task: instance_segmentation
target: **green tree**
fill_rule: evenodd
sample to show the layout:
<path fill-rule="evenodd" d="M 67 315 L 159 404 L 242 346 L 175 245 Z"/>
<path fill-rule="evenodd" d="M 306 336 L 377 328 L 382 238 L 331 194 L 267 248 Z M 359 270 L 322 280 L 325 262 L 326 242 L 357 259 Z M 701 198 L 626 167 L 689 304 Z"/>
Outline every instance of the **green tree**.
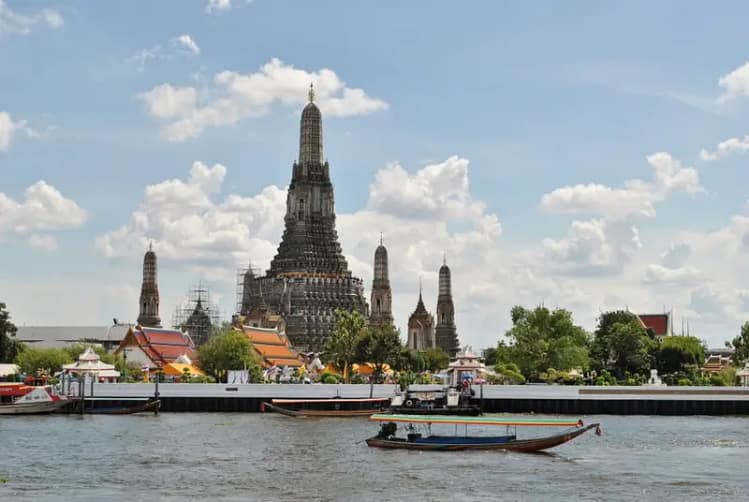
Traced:
<path fill-rule="evenodd" d="M 429 371 L 434 372 L 447 368 L 449 363 L 449 356 L 441 347 L 437 347 L 427 349 L 422 352 L 426 367 Z"/>
<path fill-rule="evenodd" d="M 16 356 L 15 363 L 18 364 L 22 372 L 31 375 L 35 374 L 39 371 L 44 371 L 50 374 L 61 371 L 64 364 L 68 364 L 74 361 L 64 349 L 27 347 L 21 353 Z"/>
<path fill-rule="evenodd" d="M 17 330 L 16 326 L 11 322 L 9 312 L 7 311 L 5 303 L 0 302 L 0 363 L 8 363 L 14 361 L 18 355 L 23 349 L 23 345 L 15 337 Z"/>
<path fill-rule="evenodd" d="M 255 382 L 259 369 L 259 362 L 251 343 L 245 334 L 228 327 L 223 329 L 198 348 L 198 358 L 201 369 L 207 374 L 213 377 L 218 381 L 229 370 L 239 370 L 248 368 Z"/>
<path fill-rule="evenodd" d="M 358 360 L 357 356 L 360 355 L 357 350 L 359 339 L 364 336 L 367 329 L 364 317 L 357 311 L 348 312 L 340 309 L 335 310 L 336 324 L 333 332 L 326 341 L 325 346 L 325 353 L 328 359 L 342 369 L 345 383 L 350 383 L 350 365 Z"/>
<path fill-rule="evenodd" d="M 520 371 L 520 369 L 515 363 L 504 363 L 500 362 L 495 365 L 495 372 L 500 375 L 502 384 L 523 384 L 526 380 Z"/>
<path fill-rule="evenodd" d="M 63 349 L 70 357 L 74 361 L 78 359 L 81 354 L 90 346 L 99 357 L 102 362 L 108 364 L 116 365 L 118 357 L 108 352 L 100 345 L 93 345 L 81 343 L 76 343 Z"/>
<path fill-rule="evenodd" d="M 484 362 L 486 366 L 494 366 L 497 364 L 499 355 L 497 347 L 491 347 L 484 350 L 483 353 Z"/>
<path fill-rule="evenodd" d="M 654 365 L 655 355 L 658 345 L 636 315 L 630 312 L 620 310 L 607 312 L 601 314 L 591 347 L 590 355 L 592 367 L 600 372 L 606 370 L 620 380 L 625 379 L 627 373 L 647 376 L 650 368 Z"/>
<path fill-rule="evenodd" d="M 368 329 L 364 330 L 357 340 L 357 360 L 374 364 L 374 375 L 375 381 L 379 381 L 382 374 L 384 365 L 387 364 L 393 367 L 396 363 L 402 347 L 399 331 L 391 325 L 385 325 L 381 326 L 372 326 Z"/>
<path fill-rule="evenodd" d="M 510 343 L 498 342 L 496 357 L 497 363 L 515 363 L 525 377 L 532 381 L 539 381 L 541 373 L 552 367 L 567 370 L 575 368 L 587 369 L 589 364 L 588 357 L 589 334 L 582 328 L 574 324 L 571 313 L 563 309 L 550 310 L 544 307 L 538 307 L 532 310 L 516 305 L 511 311 L 513 327 L 504 334 Z"/>
<path fill-rule="evenodd" d="M 656 353 L 657 368 L 660 374 L 664 375 L 669 373 L 684 372 L 693 372 L 704 364 L 705 356 L 705 349 L 702 343 L 698 338 L 691 336 L 669 336 L 662 339 Z"/>
<path fill-rule="evenodd" d="M 749 360 L 749 322 L 745 322 L 741 328 L 739 336 L 735 337 L 731 342 L 726 342 L 726 346 L 735 349 L 732 358 L 733 363 L 738 367 L 742 367 L 747 360 Z"/>

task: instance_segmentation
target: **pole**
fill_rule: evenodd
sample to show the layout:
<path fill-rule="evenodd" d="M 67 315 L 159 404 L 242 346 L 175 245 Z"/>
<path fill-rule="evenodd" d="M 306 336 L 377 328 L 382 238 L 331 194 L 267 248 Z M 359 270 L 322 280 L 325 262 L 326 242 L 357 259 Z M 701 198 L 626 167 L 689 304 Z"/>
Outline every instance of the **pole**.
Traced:
<path fill-rule="evenodd" d="M 79 374 L 79 394 L 80 410 L 80 414 L 83 415 L 84 413 L 84 404 L 85 406 L 84 396 L 85 388 L 83 379 L 81 374 Z"/>
<path fill-rule="evenodd" d="M 483 412 L 483 381 L 480 385 L 480 411 Z"/>
<path fill-rule="evenodd" d="M 159 387 L 160 371 L 157 371 L 155 377 L 155 387 L 154 400 L 159 400 Z M 154 415 L 158 415 L 159 410 L 158 406 L 155 410 Z"/>

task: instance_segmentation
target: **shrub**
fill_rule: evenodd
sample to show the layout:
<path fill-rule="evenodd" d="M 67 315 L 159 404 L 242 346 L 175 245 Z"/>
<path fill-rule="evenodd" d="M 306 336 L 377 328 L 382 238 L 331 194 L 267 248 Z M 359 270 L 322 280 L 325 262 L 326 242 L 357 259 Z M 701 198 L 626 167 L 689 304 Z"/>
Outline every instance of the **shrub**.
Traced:
<path fill-rule="evenodd" d="M 331 373 L 324 373 L 321 377 L 321 383 L 326 384 L 336 384 L 340 382 L 339 377 Z"/>
<path fill-rule="evenodd" d="M 692 384 L 691 380 L 688 378 L 679 378 L 677 384 L 679 386 L 691 386 Z"/>

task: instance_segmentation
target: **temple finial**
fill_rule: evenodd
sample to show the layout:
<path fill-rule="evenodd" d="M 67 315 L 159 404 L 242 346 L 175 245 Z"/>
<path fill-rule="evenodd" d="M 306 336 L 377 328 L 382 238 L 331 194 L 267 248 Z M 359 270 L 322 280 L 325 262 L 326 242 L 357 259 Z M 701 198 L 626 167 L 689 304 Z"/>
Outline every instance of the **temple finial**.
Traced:
<path fill-rule="evenodd" d="M 422 294 L 422 278 L 423 277 L 419 276 L 419 296 L 421 300 Z"/>
<path fill-rule="evenodd" d="M 309 102 L 313 102 L 315 97 L 315 91 L 314 93 L 313 83 L 311 82 L 310 84 L 310 88 L 308 92 L 308 94 Z"/>
<path fill-rule="evenodd" d="M 380 236 L 380 244 L 382 247 L 383 243 L 383 234 L 381 231 Z"/>
<path fill-rule="evenodd" d="M 153 241 L 151 240 L 150 239 L 149 244 L 148 251 L 153 251 Z"/>
<path fill-rule="evenodd" d="M 446 254 L 447 253 L 443 252 L 443 265 L 446 265 Z"/>

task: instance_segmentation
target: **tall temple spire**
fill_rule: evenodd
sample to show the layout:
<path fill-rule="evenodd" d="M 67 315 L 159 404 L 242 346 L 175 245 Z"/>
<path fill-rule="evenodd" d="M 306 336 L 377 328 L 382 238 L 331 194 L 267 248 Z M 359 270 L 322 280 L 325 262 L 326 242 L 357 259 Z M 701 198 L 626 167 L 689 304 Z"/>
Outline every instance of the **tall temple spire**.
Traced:
<path fill-rule="evenodd" d="M 443 258 L 443 264 L 440 268 L 439 273 L 439 292 L 437 306 L 436 344 L 452 357 L 456 355 L 459 350 L 459 345 L 454 318 L 454 309 L 453 300 L 451 292 L 451 272 L 446 263 L 446 258 Z"/>
<path fill-rule="evenodd" d="M 144 257 L 142 285 L 140 297 L 138 322 L 141 326 L 156 327 L 160 327 L 161 324 L 159 314 L 159 301 L 157 259 L 156 255 L 153 249 L 152 243 L 149 243 L 149 247 Z"/>
<path fill-rule="evenodd" d="M 421 351 L 436 347 L 435 334 L 435 324 L 433 315 L 427 311 L 422 298 L 422 280 L 419 276 L 419 297 L 416 308 L 409 317 L 408 326 L 408 334 L 407 345 L 409 349 Z"/>
<path fill-rule="evenodd" d="M 299 164 L 303 165 L 307 163 L 320 164 L 324 164 L 323 153 L 322 122 L 321 112 L 313 100 L 315 96 L 314 90 L 311 84 L 308 94 L 309 102 L 303 110 L 301 118 L 300 129 L 300 139 Z"/>
<path fill-rule="evenodd" d="M 370 325 L 393 325 L 392 306 L 392 294 L 389 281 L 389 276 L 388 255 L 387 250 L 382 243 L 382 236 L 381 234 L 380 244 L 376 249 L 374 256 L 374 277 L 372 285 Z"/>

